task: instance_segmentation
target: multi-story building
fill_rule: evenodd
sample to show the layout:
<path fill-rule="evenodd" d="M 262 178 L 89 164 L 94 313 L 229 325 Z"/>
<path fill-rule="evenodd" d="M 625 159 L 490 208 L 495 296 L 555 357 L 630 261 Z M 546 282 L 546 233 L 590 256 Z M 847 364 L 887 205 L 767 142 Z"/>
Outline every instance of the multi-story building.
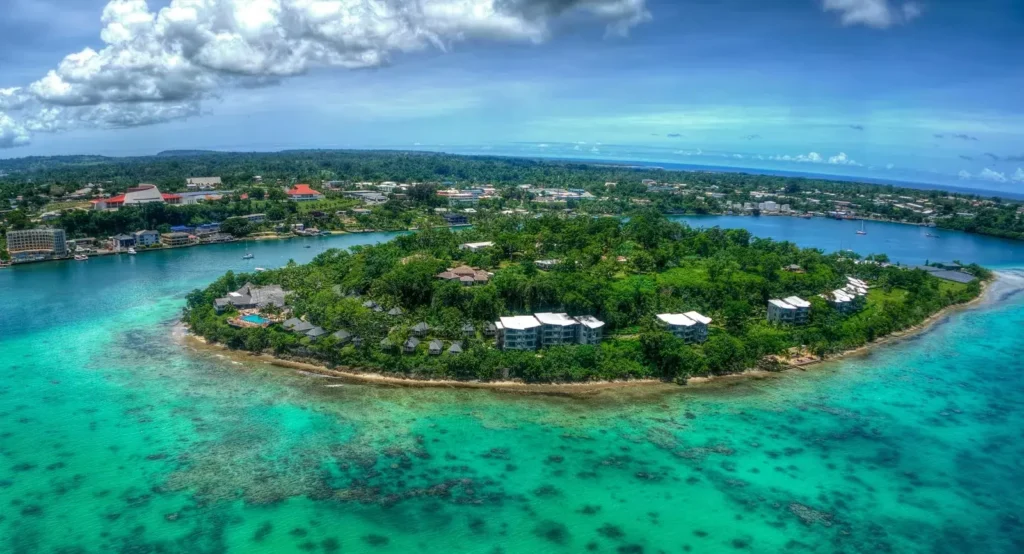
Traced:
<path fill-rule="evenodd" d="M 502 317 L 495 324 L 497 332 L 497 343 L 500 348 L 506 350 L 526 350 L 531 351 L 537 349 L 539 331 L 542 325 L 534 316 L 512 316 L 510 317 Z"/>
<path fill-rule="evenodd" d="M 161 242 L 166 246 L 172 247 L 189 245 L 191 241 L 189 234 L 184 232 L 173 232 L 169 233 L 165 233 L 161 235 Z"/>
<path fill-rule="evenodd" d="M 707 339 L 708 333 L 708 326 L 712 320 L 696 312 L 689 312 L 686 314 L 658 314 L 657 317 L 659 321 L 666 329 L 670 333 L 674 336 L 690 343 L 697 342 L 703 342 Z"/>
<path fill-rule="evenodd" d="M 540 347 L 547 347 L 571 344 L 575 343 L 578 339 L 579 322 L 564 313 L 538 313 L 533 316 L 541 323 L 540 338 Z"/>
<path fill-rule="evenodd" d="M 582 345 L 597 345 L 601 343 L 605 323 L 592 316 L 580 316 L 575 319 L 580 323 L 578 330 L 578 343 Z"/>
<path fill-rule="evenodd" d="M 155 184 L 141 184 L 136 187 L 128 188 L 125 194 L 108 198 L 102 198 L 91 201 L 94 210 L 115 210 L 127 206 L 135 206 L 152 203 L 162 203 L 175 205 L 180 204 L 182 199 L 181 195 L 161 193 Z"/>
<path fill-rule="evenodd" d="M 110 242 L 111 249 L 116 251 L 125 250 L 132 248 L 137 244 L 134 235 L 126 234 L 120 234 L 115 236 L 111 237 Z"/>
<path fill-rule="evenodd" d="M 68 253 L 65 231 L 61 229 L 47 228 L 19 230 L 8 231 L 6 238 L 8 251 L 13 263 L 20 263 L 66 257 Z"/>
<path fill-rule="evenodd" d="M 772 299 L 768 301 L 767 318 L 769 322 L 784 324 L 794 324 L 797 311 L 796 307 L 781 299 Z"/>
<path fill-rule="evenodd" d="M 133 233 L 137 246 L 147 247 L 158 244 L 160 241 L 160 233 L 154 230 L 141 230 Z"/>

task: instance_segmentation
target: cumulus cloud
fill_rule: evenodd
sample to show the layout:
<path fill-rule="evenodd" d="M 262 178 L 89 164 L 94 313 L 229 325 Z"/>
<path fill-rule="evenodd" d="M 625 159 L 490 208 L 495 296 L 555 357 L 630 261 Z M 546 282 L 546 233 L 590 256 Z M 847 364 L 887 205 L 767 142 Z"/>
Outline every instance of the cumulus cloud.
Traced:
<path fill-rule="evenodd" d="M 838 155 L 830 157 L 828 161 L 829 164 L 840 165 L 860 165 L 846 155 L 846 153 L 840 152 Z"/>
<path fill-rule="evenodd" d="M 965 170 L 961 170 L 958 174 L 959 179 L 965 180 L 969 180 L 973 177 L 971 173 L 970 173 Z"/>
<path fill-rule="evenodd" d="M 922 14 L 922 6 L 915 2 L 895 2 L 888 0 L 822 0 L 822 6 L 825 11 L 839 12 L 842 24 L 847 26 L 860 25 L 881 29 L 910 22 Z"/>
<path fill-rule="evenodd" d="M 1004 183 L 1008 181 L 1005 173 L 998 172 L 988 168 L 984 168 L 976 177 L 979 179 L 984 180 L 1000 183 Z"/>
<path fill-rule="evenodd" d="M 816 152 L 811 152 L 805 155 L 803 154 L 793 156 L 791 155 L 774 155 L 768 157 L 768 160 L 789 162 L 808 163 L 825 163 L 835 165 L 862 166 L 863 165 L 850 158 L 843 152 L 827 158 Z"/>
<path fill-rule="evenodd" d="M 30 142 L 28 131 L 3 112 L 0 112 L 0 148 L 9 148 L 26 145 Z"/>
<path fill-rule="evenodd" d="M 631 28 L 650 19 L 645 0 L 174 0 L 158 11 L 152 11 L 144 0 L 110 0 L 102 13 L 101 49 L 87 48 L 66 56 L 56 67 L 25 88 L 0 89 L 0 111 L 10 114 L 20 112 L 21 129 L 60 130 L 78 125 L 125 126 L 150 124 L 197 115 L 202 102 L 226 87 L 264 87 L 319 67 L 365 68 L 385 66 L 394 55 L 433 48 L 444 51 L 461 41 L 484 40 L 538 43 L 548 40 L 557 22 L 585 18 L 606 25 L 606 34 L 623 35 Z"/>
<path fill-rule="evenodd" d="M 1016 182 L 1024 182 L 1024 168 L 1018 167 L 1016 171 L 1012 176 L 1012 180 Z"/>

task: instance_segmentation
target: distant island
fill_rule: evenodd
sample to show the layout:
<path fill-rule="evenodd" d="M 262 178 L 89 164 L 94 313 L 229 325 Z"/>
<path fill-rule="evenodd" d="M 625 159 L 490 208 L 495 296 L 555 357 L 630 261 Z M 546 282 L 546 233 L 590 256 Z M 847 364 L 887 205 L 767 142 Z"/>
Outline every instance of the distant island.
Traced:
<path fill-rule="evenodd" d="M 744 230 L 695 230 L 668 220 L 656 210 L 644 210 L 625 221 L 617 217 L 511 216 L 486 220 L 463 232 L 431 227 L 379 245 L 327 251 L 308 264 L 243 275 L 228 273 L 206 288 L 189 294 L 183 320 L 195 335 L 230 348 L 358 371 L 367 371 L 425 380 L 437 379 L 550 383 L 651 379 L 683 383 L 693 377 L 736 373 L 752 368 L 777 369 L 834 355 L 918 324 L 947 307 L 976 299 L 990 273 L 980 266 L 952 264 L 913 268 L 890 265 L 884 255 L 862 258 L 850 252 L 830 253 L 754 237 Z"/>
<path fill-rule="evenodd" d="M 665 214 L 812 217 L 894 222 L 1018 239 L 1024 238 L 1024 205 L 1011 200 L 956 193 L 817 179 L 703 171 L 668 171 L 663 169 L 490 157 L 471 157 L 419 152 L 293 151 L 270 153 L 225 153 L 172 150 L 157 156 L 130 158 L 78 156 L 0 160 L 0 197 L 8 206 L 0 218 L 0 262 L 32 262 L 139 250 L 215 243 L 244 238 L 277 238 L 314 233 L 417 229 L 476 224 L 498 216 L 560 214 L 629 216 L 633 211 L 651 209 Z M 7 246 L 11 241 L 24 246 L 20 252 Z"/>

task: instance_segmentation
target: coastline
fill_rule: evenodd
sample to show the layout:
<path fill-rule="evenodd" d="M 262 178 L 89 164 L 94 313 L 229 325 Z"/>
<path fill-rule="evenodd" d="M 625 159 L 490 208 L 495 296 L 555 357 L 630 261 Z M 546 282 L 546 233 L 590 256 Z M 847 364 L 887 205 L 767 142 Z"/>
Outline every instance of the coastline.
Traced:
<path fill-rule="evenodd" d="M 753 368 L 733 374 L 691 377 L 684 386 L 655 379 L 647 379 L 566 383 L 525 383 L 517 381 L 462 381 L 446 379 L 431 380 L 384 374 L 376 371 L 363 371 L 353 368 L 329 368 L 322 364 L 278 358 L 269 354 L 255 354 L 231 349 L 224 345 L 211 342 L 190 332 L 183 322 L 176 323 L 174 335 L 183 345 L 198 351 L 218 352 L 238 361 L 256 362 L 337 379 L 345 382 L 419 388 L 455 388 L 485 390 L 517 394 L 576 397 L 597 395 L 602 392 L 630 388 L 648 388 L 652 390 L 675 390 L 733 385 L 750 380 L 758 380 L 781 376 L 796 371 L 808 371 L 840 360 L 866 355 L 876 348 L 900 342 L 925 332 L 955 313 L 972 309 L 986 300 L 991 289 L 989 285 L 1000 280 L 1003 274 L 996 272 L 993 280 L 981 282 L 982 292 L 968 303 L 951 305 L 933 314 L 917 325 L 889 334 L 874 341 L 801 366 L 789 366 L 779 371 L 770 371 Z"/>

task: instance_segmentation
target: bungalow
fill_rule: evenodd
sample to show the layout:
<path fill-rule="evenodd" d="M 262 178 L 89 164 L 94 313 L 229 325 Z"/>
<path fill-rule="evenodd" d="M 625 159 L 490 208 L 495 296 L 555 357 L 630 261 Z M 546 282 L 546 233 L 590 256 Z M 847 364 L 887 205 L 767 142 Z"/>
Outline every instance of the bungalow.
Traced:
<path fill-rule="evenodd" d="M 313 341 L 317 340 L 321 337 L 327 334 L 327 331 L 322 328 L 323 327 L 315 326 L 305 332 L 305 335 Z"/>
<path fill-rule="evenodd" d="M 467 337 L 473 337 L 476 332 L 474 325 L 470 322 L 466 322 L 461 328 L 462 334 Z"/>
<path fill-rule="evenodd" d="M 463 265 L 454 268 L 450 268 L 446 271 L 435 275 L 439 279 L 459 282 L 465 286 L 472 286 L 478 284 L 486 284 L 493 275 L 493 274 L 478 268 Z"/>
<path fill-rule="evenodd" d="M 461 341 L 454 341 L 448 349 L 448 355 L 457 355 L 463 353 L 463 349 Z"/>
<path fill-rule="evenodd" d="M 420 343 L 420 339 L 416 337 L 410 337 L 403 345 L 403 352 L 409 354 L 414 353 L 419 345 Z"/>
<path fill-rule="evenodd" d="M 389 337 L 385 337 L 385 338 L 381 340 L 379 344 L 381 349 L 384 351 L 390 351 L 394 348 L 394 344 Z"/>
<path fill-rule="evenodd" d="M 429 332 L 431 328 L 426 322 L 420 322 L 411 328 L 412 333 L 417 336 L 425 336 Z"/>
<path fill-rule="evenodd" d="M 404 311 L 399 307 L 395 307 L 388 311 L 386 315 L 398 317 L 404 314 Z"/>
<path fill-rule="evenodd" d="M 496 336 L 498 331 L 497 327 L 495 323 L 488 322 L 484 327 L 483 332 L 484 336 L 491 337 Z"/>
<path fill-rule="evenodd" d="M 499 321 L 494 323 L 496 330 L 498 347 L 507 350 L 536 350 L 538 342 L 538 334 L 542 324 L 532 315 L 501 317 Z"/>
<path fill-rule="evenodd" d="M 435 339 L 430 342 L 428 348 L 428 353 L 431 355 L 440 355 L 443 351 L 443 344 L 439 339 Z"/>
<path fill-rule="evenodd" d="M 137 246 L 146 247 L 155 245 L 160 243 L 160 233 L 154 230 L 141 230 L 133 233 L 135 240 Z"/>
<path fill-rule="evenodd" d="M 288 198 L 293 201 L 312 201 L 324 199 L 324 195 L 318 191 L 313 189 L 307 184 L 297 184 L 287 191 Z"/>
<path fill-rule="evenodd" d="M 352 334 L 345 330 L 339 330 L 331 335 L 337 341 L 339 345 L 343 345 L 348 343 L 352 338 Z"/>

